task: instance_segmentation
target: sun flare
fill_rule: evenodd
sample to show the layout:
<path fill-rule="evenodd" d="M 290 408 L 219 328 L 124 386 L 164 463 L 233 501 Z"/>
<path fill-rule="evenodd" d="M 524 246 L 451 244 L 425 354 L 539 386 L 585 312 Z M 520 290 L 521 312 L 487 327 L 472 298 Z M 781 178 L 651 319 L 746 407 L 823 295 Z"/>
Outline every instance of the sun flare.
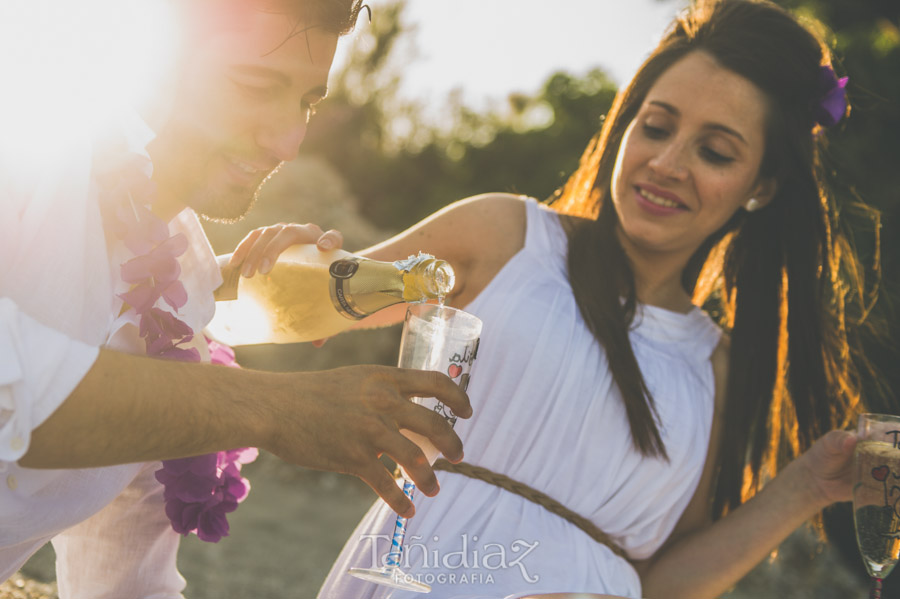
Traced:
<path fill-rule="evenodd" d="M 53 0 L 3 0 L 0 4 L 0 79 L 4 83 L 0 96 L 0 142 L 7 156 L 12 155 L 24 163 L 39 160 L 49 147 L 59 147 L 93 134 L 116 118 L 126 106 L 135 107 L 147 101 L 148 93 L 161 84 L 164 71 L 171 62 L 178 37 L 169 0 L 80 0 L 72 2 Z"/>

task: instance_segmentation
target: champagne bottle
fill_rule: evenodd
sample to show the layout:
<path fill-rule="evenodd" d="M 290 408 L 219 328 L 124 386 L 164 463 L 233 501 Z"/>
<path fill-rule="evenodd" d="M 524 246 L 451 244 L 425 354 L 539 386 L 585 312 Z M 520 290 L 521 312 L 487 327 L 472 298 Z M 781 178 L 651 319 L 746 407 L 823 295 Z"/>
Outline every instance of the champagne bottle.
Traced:
<path fill-rule="evenodd" d="M 218 258 L 224 281 L 216 291 L 216 314 L 206 330 L 216 339 L 230 345 L 302 342 L 330 337 L 352 326 L 355 322 L 384 308 L 402 302 L 418 302 L 445 297 L 453 288 L 455 277 L 451 266 L 446 262 L 423 253 L 392 263 L 373 260 L 354 255 L 342 250 L 321 251 L 314 245 L 297 245 L 283 252 L 268 274 L 258 273 L 249 279 L 240 276 L 240 269 L 227 266 L 230 254 Z"/>

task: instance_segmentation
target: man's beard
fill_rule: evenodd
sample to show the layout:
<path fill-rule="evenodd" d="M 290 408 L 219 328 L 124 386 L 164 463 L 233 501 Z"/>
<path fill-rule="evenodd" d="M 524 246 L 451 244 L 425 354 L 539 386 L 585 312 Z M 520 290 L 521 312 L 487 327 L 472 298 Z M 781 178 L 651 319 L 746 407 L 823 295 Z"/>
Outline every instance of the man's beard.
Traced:
<path fill-rule="evenodd" d="M 235 144 L 224 145 L 217 143 L 196 128 L 174 126 L 164 131 L 147 147 L 154 164 L 154 179 L 157 183 L 160 195 L 170 198 L 176 206 L 189 207 L 204 219 L 215 222 L 232 223 L 240 220 L 255 206 L 261 186 L 280 169 L 280 163 L 255 183 L 251 181 L 244 184 L 223 181 L 222 170 L 229 156 L 247 156 L 253 153 Z"/>
<path fill-rule="evenodd" d="M 255 206 L 262 188 L 269 179 L 277 173 L 281 166 L 279 165 L 264 177 L 259 184 L 252 190 L 235 186 L 226 193 L 218 193 L 207 188 L 195 192 L 185 204 L 205 220 L 217 223 L 231 224 L 240 221 Z"/>
<path fill-rule="evenodd" d="M 224 204 L 220 201 L 205 201 L 209 196 L 207 192 L 201 200 L 188 202 L 188 207 L 194 210 L 196 214 L 205 220 L 216 223 L 229 224 L 235 223 L 243 219 L 255 205 L 259 194 L 259 187 L 250 195 L 252 196 L 240 202 L 237 201 Z"/>

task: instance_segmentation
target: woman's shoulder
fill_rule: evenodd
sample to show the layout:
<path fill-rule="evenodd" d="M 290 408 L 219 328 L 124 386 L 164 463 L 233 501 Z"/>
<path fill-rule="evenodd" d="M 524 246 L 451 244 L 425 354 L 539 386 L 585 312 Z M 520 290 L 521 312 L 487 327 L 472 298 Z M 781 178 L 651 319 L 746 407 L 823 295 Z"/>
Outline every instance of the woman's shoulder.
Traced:
<path fill-rule="evenodd" d="M 484 257 L 486 251 L 495 259 L 507 259 L 518 251 L 525 244 L 528 197 L 507 193 L 488 193 L 470 197 L 451 204 L 443 212 L 444 229 L 451 228 L 459 241 L 480 257 Z"/>
<path fill-rule="evenodd" d="M 474 228 L 483 225 L 492 229 L 497 226 L 511 229 L 524 226 L 526 218 L 526 203 L 536 201 L 526 196 L 498 192 L 475 195 L 458 201 L 450 205 L 448 209 L 469 220 L 469 224 Z"/>
<path fill-rule="evenodd" d="M 488 193 L 467 198 L 450 205 L 436 215 L 440 223 L 440 236 L 447 239 L 452 238 L 453 253 L 465 272 L 463 284 L 458 286 L 456 301 L 463 305 L 474 299 L 511 258 L 523 248 L 526 242 L 529 204 L 535 200 L 519 195 L 504 193 Z"/>
<path fill-rule="evenodd" d="M 486 230 L 491 232 L 500 231 L 511 240 L 515 240 L 518 249 L 524 245 L 529 230 L 534 226 L 553 229 L 560 228 L 567 235 L 588 219 L 559 212 L 549 205 L 529 196 L 506 193 L 488 193 L 469 197 L 447 207 L 466 219 L 471 230 Z"/>
<path fill-rule="evenodd" d="M 476 258 L 493 266 L 504 264 L 522 249 L 528 247 L 542 255 L 566 255 L 568 243 L 567 239 L 575 220 L 528 196 L 505 193 L 493 193 L 470 197 L 458 203 L 457 210 L 464 214 L 464 228 L 468 230 L 472 238 L 487 250 Z"/>

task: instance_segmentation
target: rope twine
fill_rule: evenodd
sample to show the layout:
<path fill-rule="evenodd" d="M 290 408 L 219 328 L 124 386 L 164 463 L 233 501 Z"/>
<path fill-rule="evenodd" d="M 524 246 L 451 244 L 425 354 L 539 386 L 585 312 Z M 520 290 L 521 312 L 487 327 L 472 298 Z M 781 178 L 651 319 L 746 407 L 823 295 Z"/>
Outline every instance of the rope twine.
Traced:
<path fill-rule="evenodd" d="M 460 474 L 475 479 L 483 481 L 511 492 L 532 502 L 563 518 L 583 531 L 595 541 L 606 546 L 615 554 L 624 559 L 628 559 L 626 552 L 607 534 L 601 530 L 592 522 L 567 508 L 556 500 L 542 492 L 502 474 L 497 473 L 482 467 L 463 462 L 456 464 L 451 463 L 442 457 L 435 462 L 432 469 Z"/>

